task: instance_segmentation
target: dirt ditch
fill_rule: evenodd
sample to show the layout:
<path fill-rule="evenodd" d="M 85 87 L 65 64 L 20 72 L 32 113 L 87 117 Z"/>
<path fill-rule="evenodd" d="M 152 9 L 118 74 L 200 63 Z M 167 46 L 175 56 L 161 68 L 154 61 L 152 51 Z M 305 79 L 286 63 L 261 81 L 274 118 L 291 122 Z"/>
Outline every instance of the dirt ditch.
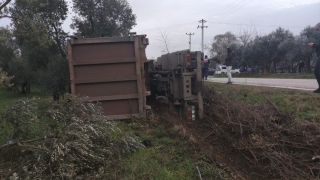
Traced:
<path fill-rule="evenodd" d="M 174 126 L 181 127 L 182 137 L 197 144 L 203 153 L 207 155 L 211 162 L 228 172 L 233 179 L 289 179 L 320 179 L 320 124 L 313 122 L 303 122 L 279 111 L 277 107 L 270 101 L 268 105 L 247 105 L 240 101 L 232 101 L 223 94 L 216 93 L 214 89 L 204 88 L 204 108 L 205 120 L 188 123 L 170 113 L 166 107 L 160 107 L 154 108 L 155 113 L 158 117 L 158 121 L 166 127 L 168 131 Z"/>

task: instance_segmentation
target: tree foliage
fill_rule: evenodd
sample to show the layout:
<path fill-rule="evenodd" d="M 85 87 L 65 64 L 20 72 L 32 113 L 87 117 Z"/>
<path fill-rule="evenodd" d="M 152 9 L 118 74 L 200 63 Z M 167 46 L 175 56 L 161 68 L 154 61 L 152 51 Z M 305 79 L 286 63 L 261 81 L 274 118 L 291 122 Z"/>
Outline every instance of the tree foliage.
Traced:
<path fill-rule="evenodd" d="M 18 72 L 19 75 L 15 77 L 30 77 L 32 74 L 32 81 L 26 80 L 20 80 L 20 83 L 26 83 L 25 86 L 30 90 L 31 83 L 40 85 L 45 90 L 53 93 L 57 89 L 59 89 L 61 93 L 66 92 L 66 87 L 69 83 L 69 77 L 67 68 L 66 49 L 66 39 L 67 33 L 62 28 L 62 23 L 66 18 L 68 9 L 66 0 L 49 0 L 45 1 L 39 0 L 16 0 L 14 5 L 11 9 L 11 13 L 14 18 L 13 21 L 14 28 L 13 32 L 20 51 L 19 59 L 12 63 L 12 67 L 16 68 L 23 68 L 25 71 Z M 53 69 L 51 64 L 56 64 L 59 62 L 61 67 L 61 72 Z M 64 79 L 63 81 L 59 80 L 59 82 L 53 79 Z M 26 74 L 21 74 L 21 72 L 25 72 Z M 24 92 L 23 87 L 21 92 Z"/>
<path fill-rule="evenodd" d="M 232 46 L 234 47 L 238 45 L 239 43 L 239 42 L 236 36 L 230 32 L 226 32 L 225 34 L 216 35 L 213 40 L 210 46 L 209 45 L 209 50 L 211 55 L 215 60 L 219 62 L 223 62 L 227 55 L 227 48 Z"/>
<path fill-rule="evenodd" d="M 93 172 L 99 170 L 99 174 L 103 174 L 104 168 L 108 167 L 115 161 L 122 156 L 143 147 L 136 137 L 124 133 L 117 127 L 115 123 L 107 120 L 103 115 L 100 107 L 70 95 L 68 101 L 58 104 L 54 102 L 50 103 L 41 103 L 41 101 L 35 98 L 31 99 L 18 100 L 13 106 L 4 113 L 5 123 L 11 130 L 2 136 L 0 147 L 1 152 L 0 164 L 7 163 L 5 167 L 0 166 L 0 177 L 6 179 L 12 178 L 29 179 L 70 179 L 87 177 L 90 179 L 95 176 Z M 6 170 L 11 169 L 11 171 Z"/>
<path fill-rule="evenodd" d="M 17 49 L 15 46 L 14 38 L 12 32 L 12 31 L 7 28 L 0 27 L 0 66 L 4 71 L 9 72 L 9 62 L 13 60 L 15 58 L 15 54 Z"/>
<path fill-rule="evenodd" d="M 115 36 L 128 35 L 129 31 L 136 23 L 136 16 L 132 12 L 132 10 L 127 0 L 89 0 L 91 1 L 83 0 L 73 0 L 74 7 L 73 7 L 75 14 L 77 15 L 73 17 L 73 21 L 71 27 L 76 30 L 76 35 L 82 37 L 98 37 Z"/>
<path fill-rule="evenodd" d="M 320 37 L 320 35 L 316 33 L 315 29 L 309 26 L 302 30 L 299 36 L 294 36 L 291 32 L 280 27 L 266 35 L 258 35 L 254 29 L 244 30 L 240 29 L 239 35 L 236 36 L 229 32 L 215 36 L 209 47 L 212 56 L 217 61 L 223 63 L 225 56 L 227 47 L 231 47 L 234 51 L 235 57 L 233 64 L 234 68 L 245 67 L 249 67 L 274 73 L 279 71 L 296 72 L 299 62 L 304 61 L 307 67 L 307 70 L 310 72 L 315 63 L 315 50 L 307 46 L 307 42 L 317 42 Z"/>
<path fill-rule="evenodd" d="M 15 84 L 10 83 L 10 82 L 13 77 L 8 76 L 7 73 L 8 72 L 3 71 L 0 67 L 0 89 L 6 87 L 10 88 L 10 87 L 14 85 Z"/>

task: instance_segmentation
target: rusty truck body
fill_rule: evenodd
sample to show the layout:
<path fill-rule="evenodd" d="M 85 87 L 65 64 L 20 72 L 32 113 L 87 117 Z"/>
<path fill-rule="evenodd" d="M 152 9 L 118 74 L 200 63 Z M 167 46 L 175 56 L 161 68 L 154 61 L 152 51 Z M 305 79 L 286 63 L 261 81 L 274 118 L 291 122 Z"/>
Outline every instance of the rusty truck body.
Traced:
<path fill-rule="evenodd" d="M 178 115 L 190 121 L 203 118 L 203 106 L 201 92 L 202 83 L 201 78 L 201 59 L 203 55 L 201 52 L 191 52 L 187 50 L 167 54 L 158 58 L 157 62 L 147 60 L 145 50 L 149 42 L 145 35 L 136 35 L 132 33 L 127 37 L 91 38 L 70 38 L 68 41 L 68 56 L 72 95 L 81 96 L 88 96 L 87 101 L 98 101 L 103 109 L 104 114 L 109 120 L 126 119 L 133 117 L 145 117 L 147 112 L 152 108 L 146 104 L 147 96 L 152 95 L 156 98 L 162 97 L 166 99 L 172 111 Z"/>
<path fill-rule="evenodd" d="M 197 119 L 203 119 L 203 113 L 202 86 L 202 75 L 201 70 L 202 65 L 203 53 L 199 52 L 200 51 L 191 52 L 188 50 L 182 50 L 184 51 L 179 51 L 162 55 L 161 57 L 158 57 L 156 61 L 149 61 L 146 70 L 148 75 L 147 80 L 149 83 L 147 87 L 156 97 L 155 98 L 161 99 L 168 103 L 171 111 L 189 121 L 193 121 Z"/>
<path fill-rule="evenodd" d="M 87 96 L 89 101 L 98 101 L 103 109 L 104 114 L 109 120 L 126 119 L 133 117 L 144 117 L 147 110 L 151 108 L 146 105 L 146 97 L 148 93 L 146 90 L 145 81 L 144 64 L 147 60 L 145 50 L 148 44 L 148 40 L 145 35 L 139 35 L 131 34 L 127 37 L 92 38 L 70 38 L 68 41 L 68 55 L 71 86 L 71 94 L 79 96 Z"/>

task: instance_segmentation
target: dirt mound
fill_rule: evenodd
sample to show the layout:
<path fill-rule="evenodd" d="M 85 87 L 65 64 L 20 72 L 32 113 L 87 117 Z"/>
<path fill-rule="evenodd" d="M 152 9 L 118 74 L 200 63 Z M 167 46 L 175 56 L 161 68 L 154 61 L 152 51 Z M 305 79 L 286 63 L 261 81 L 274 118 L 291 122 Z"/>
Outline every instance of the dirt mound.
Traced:
<path fill-rule="evenodd" d="M 216 93 L 213 89 L 204 88 L 204 104 L 205 120 L 189 123 L 181 119 L 176 117 L 162 109 L 157 113 L 161 113 L 161 121 L 169 128 L 178 124 L 184 127 L 186 133 L 182 133 L 185 138 L 198 144 L 202 152 L 208 155 L 211 162 L 229 172 L 233 178 L 240 179 L 320 179 L 320 125 L 313 122 L 302 122 L 286 114 L 279 112 L 278 108 L 270 101 L 266 98 L 271 103 L 268 105 L 248 105 L 241 102 L 232 100 L 224 95 Z"/>

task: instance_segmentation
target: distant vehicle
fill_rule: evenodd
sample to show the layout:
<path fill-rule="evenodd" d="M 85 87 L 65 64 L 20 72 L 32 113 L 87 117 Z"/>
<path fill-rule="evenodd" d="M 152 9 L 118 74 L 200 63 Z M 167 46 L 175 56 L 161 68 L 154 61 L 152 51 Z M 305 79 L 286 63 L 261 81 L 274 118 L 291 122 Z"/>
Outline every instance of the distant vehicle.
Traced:
<path fill-rule="evenodd" d="M 239 68 L 240 72 L 244 72 L 247 71 L 247 68 L 243 67 L 241 67 Z"/>
<path fill-rule="evenodd" d="M 208 68 L 208 75 L 214 75 L 215 73 L 215 69 L 213 68 Z"/>
<path fill-rule="evenodd" d="M 226 66 L 221 64 L 218 64 L 216 65 L 215 74 L 222 74 L 227 73 L 227 70 Z M 233 69 L 232 68 L 231 73 L 240 73 L 240 70 L 238 69 Z"/>

